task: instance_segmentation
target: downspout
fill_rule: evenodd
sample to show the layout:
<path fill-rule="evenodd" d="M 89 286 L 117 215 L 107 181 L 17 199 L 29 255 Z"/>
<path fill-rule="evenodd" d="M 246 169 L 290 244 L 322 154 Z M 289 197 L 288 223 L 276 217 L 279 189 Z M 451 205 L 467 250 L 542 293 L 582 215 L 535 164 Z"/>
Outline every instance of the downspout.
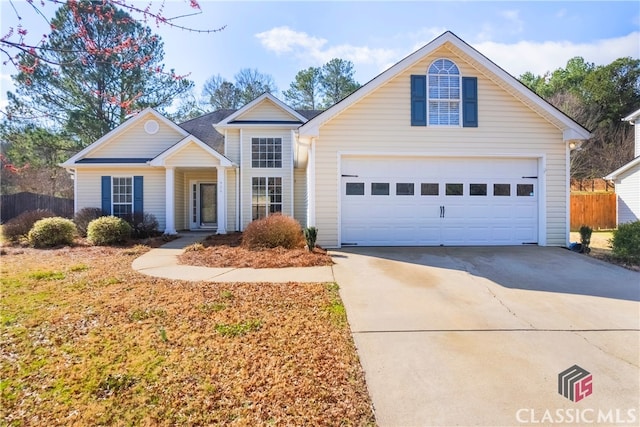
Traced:
<path fill-rule="evenodd" d="M 291 176 L 291 181 L 290 190 L 291 192 L 290 197 L 291 201 L 290 216 L 294 219 L 295 211 L 295 159 L 293 146 L 292 145 L 291 154 L 291 166 L 290 170 Z M 297 144 L 295 132 L 293 129 L 290 132 L 291 141 L 293 145 L 295 145 L 297 151 Z"/>
<path fill-rule="evenodd" d="M 307 226 L 312 227 L 316 227 L 315 200 L 315 146 L 316 138 L 311 138 L 308 154 L 307 177 L 307 195 L 308 199 L 307 208 Z"/>
<path fill-rule="evenodd" d="M 243 207 L 242 198 L 242 190 L 244 181 L 243 176 L 243 167 L 244 169 L 243 160 L 243 131 L 242 127 L 239 131 L 239 185 L 239 189 L 237 197 L 239 202 L 238 215 L 238 230 L 243 232 L 243 218 L 242 211 Z"/>

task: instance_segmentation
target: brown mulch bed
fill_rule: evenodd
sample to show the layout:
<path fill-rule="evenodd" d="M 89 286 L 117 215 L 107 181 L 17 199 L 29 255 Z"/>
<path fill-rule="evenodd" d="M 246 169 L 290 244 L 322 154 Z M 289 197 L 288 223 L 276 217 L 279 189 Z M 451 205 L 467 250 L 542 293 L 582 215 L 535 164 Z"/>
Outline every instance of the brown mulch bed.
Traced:
<path fill-rule="evenodd" d="M 178 258 L 181 264 L 212 267 L 257 268 L 311 267 L 332 265 L 333 261 L 327 251 L 317 246 L 312 252 L 304 248 L 296 249 L 273 248 L 273 249 L 252 250 L 242 246 L 242 233 L 230 233 L 225 235 L 212 235 L 202 242 L 203 247 L 198 250 L 187 250 Z"/>

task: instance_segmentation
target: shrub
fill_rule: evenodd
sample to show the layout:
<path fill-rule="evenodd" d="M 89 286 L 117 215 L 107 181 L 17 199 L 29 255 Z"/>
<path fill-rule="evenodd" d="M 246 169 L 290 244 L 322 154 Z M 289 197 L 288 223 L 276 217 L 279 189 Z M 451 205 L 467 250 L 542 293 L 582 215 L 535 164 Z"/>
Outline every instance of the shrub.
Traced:
<path fill-rule="evenodd" d="M 72 221 L 66 218 L 56 217 L 52 217 L 39 220 L 34 224 L 28 235 L 28 239 L 30 244 L 35 247 L 51 247 L 61 245 L 72 245 L 76 232 L 76 226 Z"/>
<path fill-rule="evenodd" d="M 87 230 L 87 238 L 90 243 L 94 245 L 107 245 L 124 242 L 131 236 L 131 226 L 123 219 L 113 216 L 105 216 L 93 220 L 89 224 Z"/>
<path fill-rule="evenodd" d="M 242 244 L 251 249 L 256 249 L 282 247 L 286 249 L 298 248 L 304 246 L 304 240 L 300 224 L 293 218 L 279 214 L 275 214 L 263 219 L 253 221 L 249 224 L 244 232 L 242 240 Z"/>
<path fill-rule="evenodd" d="M 627 261 L 636 262 L 640 262 L 640 221 L 636 221 L 631 223 L 620 224 L 617 230 L 614 230 L 611 242 L 613 255 L 619 258 Z"/>
<path fill-rule="evenodd" d="M 147 213 L 135 213 L 127 218 L 126 219 L 130 226 L 131 226 L 132 232 L 131 236 L 135 238 L 147 238 L 156 236 L 160 234 L 158 230 L 159 224 L 154 214 L 146 212 Z"/>
<path fill-rule="evenodd" d="M 302 231 L 304 232 L 304 236 L 306 240 L 308 249 L 312 252 L 315 247 L 317 236 L 317 228 L 315 227 L 307 227 Z"/>
<path fill-rule="evenodd" d="M 81 237 L 87 237 L 87 229 L 90 222 L 104 215 L 101 208 L 87 207 L 78 211 L 75 215 L 73 221 L 75 223 L 78 233 Z"/>
<path fill-rule="evenodd" d="M 27 235 L 36 222 L 44 218 L 55 217 L 55 213 L 48 210 L 39 209 L 37 210 L 24 212 L 16 217 L 6 222 L 2 227 L 2 232 L 5 239 L 14 242 Z"/>

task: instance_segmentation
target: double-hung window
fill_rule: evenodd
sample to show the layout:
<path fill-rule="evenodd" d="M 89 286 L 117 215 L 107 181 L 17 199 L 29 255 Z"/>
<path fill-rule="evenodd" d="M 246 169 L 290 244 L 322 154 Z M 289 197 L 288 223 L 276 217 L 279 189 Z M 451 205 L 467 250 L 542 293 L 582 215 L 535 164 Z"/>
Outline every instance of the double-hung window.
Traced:
<path fill-rule="evenodd" d="M 282 168 L 282 138 L 252 138 L 251 148 L 252 146 L 252 168 Z"/>
<path fill-rule="evenodd" d="M 282 212 L 282 177 L 252 177 L 252 219 L 255 220 L 263 218 L 273 214 Z"/>
<path fill-rule="evenodd" d="M 127 217 L 133 213 L 133 186 L 132 177 L 112 177 L 112 199 L 113 215 L 119 217 Z"/>
<path fill-rule="evenodd" d="M 432 63 L 428 70 L 428 121 L 429 125 L 435 125 L 456 126 L 460 125 L 461 85 L 461 76 L 458 68 L 451 60 L 445 59 L 438 59 Z"/>

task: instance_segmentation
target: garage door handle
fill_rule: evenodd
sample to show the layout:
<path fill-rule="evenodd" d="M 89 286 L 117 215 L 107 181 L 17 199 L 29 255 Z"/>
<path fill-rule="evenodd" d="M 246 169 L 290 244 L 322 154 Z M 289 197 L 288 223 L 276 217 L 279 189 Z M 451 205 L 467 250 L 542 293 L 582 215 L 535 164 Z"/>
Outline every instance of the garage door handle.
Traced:
<path fill-rule="evenodd" d="M 440 217 L 443 218 L 444 218 L 445 212 L 445 208 L 444 206 L 440 206 Z"/>

